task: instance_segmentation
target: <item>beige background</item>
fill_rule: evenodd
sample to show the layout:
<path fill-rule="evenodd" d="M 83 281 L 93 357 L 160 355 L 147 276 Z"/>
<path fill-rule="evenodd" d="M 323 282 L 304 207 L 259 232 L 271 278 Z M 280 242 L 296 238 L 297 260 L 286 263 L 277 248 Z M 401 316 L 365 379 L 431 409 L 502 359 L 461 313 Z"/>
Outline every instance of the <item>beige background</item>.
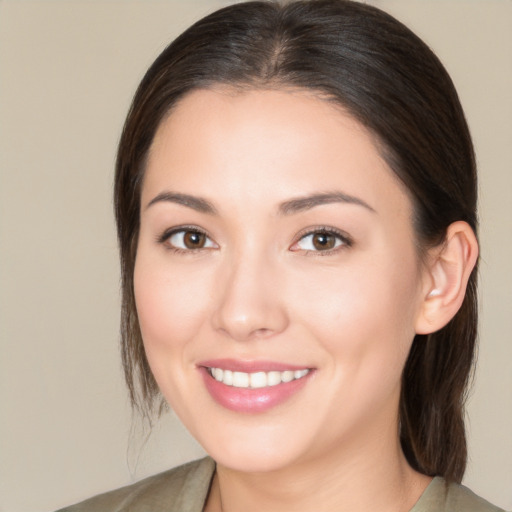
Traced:
<path fill-rule="evenodd" d="M 111 203 L 111 186 L 115 147 L 129 102 L 142 73 L 170 39 L 199 16 L 226 2 L 210 0 L 196 1 L 50 1 L 0 0 L 0 337 L 0 512 L 48 511 L 145 476 L 202 454 L 199 448 L 170 413 L 147 440 L 141 433 L 141 424 L 132 421 L 123 386 L 117 349 L 118 299 L 118 267 Z M 512 510 L 512 3 L 508 0 L 375 0 L 376 4 L 388 10 L 420 33 L 444 61 L 458 87 L 475 140 L 481 176 L 482 260 L 481 264 L 482 326 L 478 374 L 469 409 L 470 463 L 465 482 L 484 497 Z"/>

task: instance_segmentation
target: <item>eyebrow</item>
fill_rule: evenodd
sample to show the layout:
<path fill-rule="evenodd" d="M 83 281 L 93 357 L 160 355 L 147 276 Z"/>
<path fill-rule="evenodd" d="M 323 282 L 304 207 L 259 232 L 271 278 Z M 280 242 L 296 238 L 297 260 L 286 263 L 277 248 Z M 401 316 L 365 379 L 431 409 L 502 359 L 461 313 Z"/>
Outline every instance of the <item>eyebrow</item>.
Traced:
<path fill-rule="evenodd" d="M 279 212 L 284 215 L 288 215 L 297 213 L 311 209 L 317 206 L 334 203 L 343 203 L 359 205 L 374 213 L 376 213 L 375 209 L 361 199 L 341 192 L 335 191 L 315 194 L 289 200 L 280 204 L 279 208 Z"/>
<path fill-rule="evenodd" d="M 218 214 L 216 208 L 207 200 L 203 198 L 186 194 L 170 192 L 162 192 L 151 200 L 146 207 L 146 209 L 159 202 L 169 202 L 182 205 L 193 209 L 199 212 L 214 215 Z"/>
<path fill-rule="evenodd" d="M 278 212 L 283 215 L 290 215 L 311 209 L 317 206 L 334 203 L 343 203 L 359 205 L 374 213 L 377 213 L 371 206 L 361 199 L 342 192 L 332 192 L 318 193 L 285 201 L 279 205 Z M 159 194 L 152 199 L 145 208 L 147 209 L 158 202 L 169 202 L 182 205 L 203 213 L 214 215 L 218 214 L 217 210 L 212 203 L 203 198 L 186 194 L 166 191 Z"/>

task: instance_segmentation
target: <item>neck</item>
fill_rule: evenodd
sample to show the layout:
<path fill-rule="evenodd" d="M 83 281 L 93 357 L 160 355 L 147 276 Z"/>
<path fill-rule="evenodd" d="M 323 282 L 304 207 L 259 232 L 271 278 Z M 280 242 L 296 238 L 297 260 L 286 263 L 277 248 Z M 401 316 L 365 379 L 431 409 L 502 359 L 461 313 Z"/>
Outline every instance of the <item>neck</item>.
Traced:
<path fill-rule="evenodd" d="M 234 512 L 242 510 L 246 512 L 258 511 L 279 512 L 284 510 L 296 512 L 316 510 L 355 510 L 362 512 L 378 510 L 382 512 L 408 512 L 414 505 L 432 479 L 414 471 L 408 464 L 401 449 L 398 436 L 394 436 L 395 442 L 389 442 L 389 437 L 382 435 L 371 446 L 351 443 L 349 450 L 326 454 L 314 460 L 307 460 L 289 467 L 265 473 L 249 473 L 237 471 L 218 465 L 205 512 Z"/>

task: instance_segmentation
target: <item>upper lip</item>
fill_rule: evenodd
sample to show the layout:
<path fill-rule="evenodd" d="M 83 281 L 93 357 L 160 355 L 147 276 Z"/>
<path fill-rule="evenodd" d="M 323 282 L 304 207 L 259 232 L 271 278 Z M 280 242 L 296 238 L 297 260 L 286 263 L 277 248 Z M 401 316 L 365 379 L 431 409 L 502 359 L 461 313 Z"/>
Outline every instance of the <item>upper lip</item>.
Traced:
<path fill-rule="evenodd" d="M 252 361 L 232 359 L 214 359 L 202 361 L 196 366 L 200 367 L 213 368 L 219 368 L 224 370 L 228 370 L 248 373 L 261 372 L 295 370 L 311 369 L 308 365 L 300 365 L 271 361 L 250 360 Z"/>

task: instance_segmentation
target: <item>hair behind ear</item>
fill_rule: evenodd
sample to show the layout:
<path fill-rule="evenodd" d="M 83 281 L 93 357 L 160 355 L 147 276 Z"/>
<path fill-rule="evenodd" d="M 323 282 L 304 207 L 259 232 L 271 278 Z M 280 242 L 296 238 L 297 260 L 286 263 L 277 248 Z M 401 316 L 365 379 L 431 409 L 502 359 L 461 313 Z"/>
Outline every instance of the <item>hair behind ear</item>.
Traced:
<path fill-rule="evenodd" d="M 467 389 L 472 373 L 477 335 L 477 268 L 478 246 L 473 230 L 466 223 L 456 222 L 449 227 L 446 240 L 431 263 L 432 279 L 436 293 L 426 294 L 423 315 L 421 333 L 416 335 L 403 373 L 400 407 L 400 435 L 403 450 L 411 466 L 423 473 L 430 475 L 442 475 L 449 481 L 461 482 L 466 467 L 467 455 L 464 420 Z"/>

